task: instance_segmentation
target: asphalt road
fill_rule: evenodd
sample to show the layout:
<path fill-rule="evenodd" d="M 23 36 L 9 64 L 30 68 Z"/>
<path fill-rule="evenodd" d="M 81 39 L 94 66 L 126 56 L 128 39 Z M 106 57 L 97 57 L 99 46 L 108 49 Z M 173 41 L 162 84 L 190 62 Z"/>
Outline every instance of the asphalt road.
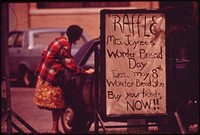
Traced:
<path fill-rule="evenodd" d="M 11 94 L 11 109 L 16 113 L 24 120 L 33 128 L 38 132 L 41 133 L 49 133 L 49 132 L 51 128 L 52 119 L 51 118 L 51 112 L 46 110 L 42 110 L 37 107 L 33 102 L 33 97 L 35 88 L 30 88 L 16 87 L 12 87 L 10 88 Z M 27 128 L 16 119 L 13 117 L 12 116 L 12 121 L 18 126 L 26 133 L 31 133 Z M 5 131 L 6 129 L 6 122 L 2 128 L 2 131 Z M 17 132 L 13 127 L 13 133 Z M 61 130 L 62 132 L 62 128 L 60 128 Z"/>
<path fill-rule="evenodd" d="M 11 109 L 16 113 L 25 121 L 34 129 L 39 133 L 50 133 L 51 129 L 52 121 L 51 112 L 47 110 L 41 109 L 38 108 L 33 102 L 33 97 L 35 89 L 36 88 L 17 87 L 12 87 L 10 88 L 11 94 Z M 12 115 L 12 121 L 26 133 L 30 133 L 32 132 L 28 129 L 16 119 Z M 128 123 L 118 122 L 107 122 L 103 124 L 110 125 L 125 125 Z M 1 132 L 4 133 L 8 132 L 7 131 L 6 121 L 1 128 Z M 60 130 L 60 131 L 64 133 L 61 123 L 61 121 L 59 122 Z M 94 125 L 92 124 L 91 128 L 90 126 L 90 131 L 94 131 Z M 12 128 L 12 132 L 15 133 L 19 132 L 16 129 Z"/>

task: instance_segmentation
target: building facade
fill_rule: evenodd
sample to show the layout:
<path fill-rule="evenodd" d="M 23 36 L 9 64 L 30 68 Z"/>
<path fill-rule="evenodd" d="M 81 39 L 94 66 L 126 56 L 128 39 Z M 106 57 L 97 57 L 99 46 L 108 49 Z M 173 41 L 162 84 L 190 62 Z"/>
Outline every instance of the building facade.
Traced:
<path fill-rule="evenodd" d="M 156 2 L 149 1 L 145 2 L 91 2 L 65 2 L 59 3 L 61 2 L 50 3 L 46 2 L 34 3 L 9 3 L 9 30 L 15 30 L 29 28 L 53 28 L 51 27 L 65 28 L 70 25 L 73 24 L 77 24 L 84 28 L 84 30 L 88 35 L 91 38 L 99 37 L 100 33 L 100 10 L 103 9 L 158 9 L 159 7 L 159 2 Z"/>

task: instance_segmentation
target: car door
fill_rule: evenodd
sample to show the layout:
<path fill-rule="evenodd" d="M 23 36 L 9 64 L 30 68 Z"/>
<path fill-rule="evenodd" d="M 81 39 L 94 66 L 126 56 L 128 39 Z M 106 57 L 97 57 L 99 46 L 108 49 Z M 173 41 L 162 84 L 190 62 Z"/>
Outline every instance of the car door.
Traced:
<path fill-rule="evenodd" d="M 24 32 L 22 31 L 15 31 L 10 33 L 9 34 L 8 42 L 9 52 L 9 65 L 10 73 L 11 77 L 15 77 L 19 75 L 19 69 L 18 67 L 21 61 L 25 59 L 24 58 L 28 55 L 28 51 L 24 46 Z"/>

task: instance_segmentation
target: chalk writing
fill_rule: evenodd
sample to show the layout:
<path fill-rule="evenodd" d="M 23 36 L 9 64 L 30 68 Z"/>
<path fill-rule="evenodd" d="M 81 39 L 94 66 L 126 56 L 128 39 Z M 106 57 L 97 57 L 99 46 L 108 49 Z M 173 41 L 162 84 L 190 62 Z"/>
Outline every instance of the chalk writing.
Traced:
<path fill-rule="evenodd" d="M 150 73 L 142 72 L 131 72 L 134 77 L 141 77 L 139 78 L 143 77 L 143 80 L 146 80 Z"/>
<path fill-rule="evenodd" d="M 122 51 L 118 49 L 115 50 L 117 51 L 112 51 L 111 53 L 111 51 L 107 49 L 107 53 L 109 58 L 127 58 L 125 57 L 130 58 L 134 58 L 135 54 L 135 53 L 130 51 L 130 49 L 127 49 L 126 52 Z"/>
<path fill-rule="evenodd" d="M 151 23 L 148 27 L 147 24 L 147 16 L 144 14 L 133 14 L 131 15 L 125 14 L 121 16 L 114 14 L 111 17 L 114 19 L 113 24 L 113 31 L 117 31 L 119 29 L 121 33 L 125 33 L 126 31 L 130 33 L 134 36 L 137 34 L 139 36 L 144 36 L 149 37 L 151 33 L 152 34 L 154 35 L 158 34 L 154 30 L 153 28 L 157 25 L 156 18 L 156 16 L 152 16 L 151 19 Z"/>
<path fill-rule="evenodd" d="M 115 38 L 117 37 L 113 35 L 108 35 L 106 39 L 107 45 L 120 46 L 122 45 L 131 47 L 131 48 L 136 49 L 137 46 L 143 47 L 144 46 L 155 46 L 155 45 L 154 41 L 144 40 L 145 39 L 141 40 L 131 39 L 132 38 L 131 35 L 125 35 L 123 39 L 119 38 Z"/>
<path fill-rule="evenodd" d="M 150 53 L 145 51 L 145 49 L 140 49 L 139 54 L 140 52 L 140 59 L 163 59 L 162 48 L 161 46 L 160 48 L 160 52 L 156 52 Z"/>
<path fill-rule="evenodd" d="M 117 101 L 118 102 L 122 96 L 122 94 L 114 94 L 114 92 L 112 91 L 108 91 L 108 99 L 113 99 Z"/>
<path fill-rule="evenodd" d="M 140 70 L 141 72 L 147 64 L 147 62 L 137 61 L 136 59 L 130 58 L 128 60 L 128 65 L 129 69 L 139 68 Z"/>
<path fill-rule="evenodd" d="M 106 81 L 106 82 L 109 87 L 113 86 L 111 87 L 133 87 L 134 83 L 135 82 L 131 82 L 126 79 L 122 80 L 118 80 L 116 79 L 111 81 L 107 80 Z"/>
<path fill-rule="evenodd" d="M 129 78 L 130 76 L 123 72 L 117 72 L 117 70 L 111 70 L 113 78 L 113 79 L 118 78 Z"/>
<path fill-rule="evenodd" d="M 165 64 L 166 60 L 165 50 L 165 38 L 164 34 L 165 28 L 161 30 L 161 26 L 165 25 L 165 19 L 164 14 L 160 13 L 129 13 L 113 13 L 105 14 L 105 34 L 104 38 L 105 44 L 105 54 L 106 76 L 105 80 L 106 92 L 106 103 L 108 108 L 106 114 L 113 114 L 117 113 L 126 114 L 143 114 L 166 113 L 166 68 Z"/>
<path fill-rule="evenodd" d="M 152 102 L 152 100 L 150 99 L 145 101 L 143 100 L 133 100 L 130 102 L 131 101 L 127 101 L 127 110 L 128 112 L 130 108 L 132 111 L 146 109 L 150 109 Z"/>

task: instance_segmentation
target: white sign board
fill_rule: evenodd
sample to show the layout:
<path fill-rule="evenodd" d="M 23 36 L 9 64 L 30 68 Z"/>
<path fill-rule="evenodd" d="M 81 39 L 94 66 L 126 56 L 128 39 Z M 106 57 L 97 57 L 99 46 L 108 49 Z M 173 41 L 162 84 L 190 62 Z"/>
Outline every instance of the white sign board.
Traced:
<path fill-rule="evenodd" d="M 101 37 L 103 46 L 102 49 L 104 56 L 105 76 L 104 80 L 105 90 L 105 110 L 106 116 L 138 115 L 155 114 L 166 114 L 166 54 L 165 31 L 165 14 L 157 12 L 137 11 L 137 12 L 130 10 L 101 10 Z"/>

